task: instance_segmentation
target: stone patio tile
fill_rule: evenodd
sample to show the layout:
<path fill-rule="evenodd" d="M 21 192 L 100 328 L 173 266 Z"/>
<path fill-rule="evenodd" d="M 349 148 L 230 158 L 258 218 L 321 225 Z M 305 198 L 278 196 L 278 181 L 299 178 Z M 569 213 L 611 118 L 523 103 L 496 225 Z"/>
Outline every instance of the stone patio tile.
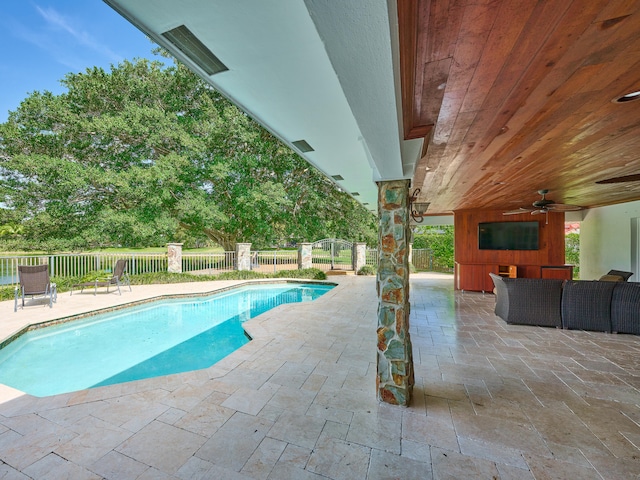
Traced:
<path fill-rule="evenodd" d="M 304 469 L 307 464 L 313 449 L 296 446 L 298 445 L 287 444 L 282 454 L 278 460 L 277 464 L 286 464 L 294 467 L 298 469 Z"/>
<path fill-rule="evenodd" d="M 151 466 L 166 473 L 173 474 L 205 443 L 206 438 L 161 422 L 154 421 L 135 434 L 114 450 L 146 465 Z"/>
<path fill-rule="evenodd" d="M 459 447 L 456 432 L 450 419 L 448 421 L 441 418 L 406 413 L 403 417 L 402 422 L 402 440 L 408 440 L 414 442 L 437 446 L 454 451 L 459 451 Z"/>
<path fill-rule="evenodd" d="M 317 444 L 311 456 L 307 466 L 307 470 L 332 479 L 351 480 L 361 480 L 366 478 L 370 461 L 371 449 L 369 448 L 336 439 L 327 438 Z"/>
<path fill-rule="evenodd" d="M 107 454 L 131 436 L 131 432 L 103 421 L 95 417 L 87 417 L 79 420 L 71 428 L 81 433 L 69 441 L 61 445 L 55 449 L 55 453 L 68 460 L 83 466 L 89 467 L 95 462 Z"/>
<path fill-rule="evenodd" d="M 136 480 L 176 480 L 179 478 L 161 471 L 151 467 L 146 470 L 146 471 L 136 478 Z"/>
<path fill-rule="evenodd" d="M 80 478 L 88 480 L 101 480 L 100 476 L 55 454 L 50 454 L 23 469 L 23 473 L 34 479 L 63 480 L 65 479 Z"/>
<path fill-rule="evenodd" d="M 17 470 L 10 466 L 5 463 L 0 463 L 0 478 L 8 480 L 29 480 L 32 478 Z"/>
<path fill-rule="evenodd" d="M 42 418 L 38 421 L 19 422 L 22 419 L 6 419 L 18 428 L 22 427 L 23 435 L 14 430 L 9 430 L 0 435 L 0 460 L 21 471 L 27 467 L 47 456 L 60 446 L 76 437 L 77 433 L 54 424 Z"/>
<path fill-rule="evenodd" d="M 434 447 L 432 449 L 432 458 L 433 480 L 466 480 L 489 479 L 499 478 L 499 474 L 495 463 L 491 461 L 471 456 L 467 456 L 459 453 Z"/>
<path fill-rule="evenodd" d="M 257 415 L 270 400 L 280 387 L 276 384 L 266 383 L 258 390 L 243 387 L 239 388 L 222 403 L 222 406 L 231 409 L 251 415 Z"/>
<path fill-rule="evenodd" d="M 379 408 L 370 412 L 356 412 L 350 424 L 346 440 L 351 442 L 381 450 L 391 452 L 399 455 L 401 450 L 400 445 L 402 421 L 402 411 L 392 407 L 379 406 Z"/>
<path fill-rule="evenodd" d="M 522 455 L 523 452 L 508 447 L 470 439 L 460 436 L 458 440 L 460 447 L 460 452 L 464 455 L 482 458 L 489 460 L 497 464 L 501 464 L 513 466 L 521 469 L 528 470 L 527 464 Z"/>
<path fill-rule="evenodd" d="M 299 411 L 303 413 L 310 407 L 316 395 L 316 392 L 302 389 L 281 386 L 275 393 L 272 398 L 268 401 L 268 405 L 285 410 L 292 411 L 292 410 Z"/>
<path fill-rule="evenodd" d="M 268 432 L 269 437 L 299 446 L 312 449 L 315 445 L 323 429 L 325 422 L 323 419 L 294 412 L 285 412 L 275 423 Z"/>
<path fill-rule="evenodd" d="M 327 420 L 328 420 L 349 425 L 353 417 L 354 413 L 350 411 L 338 408 L 330 407 L 316 403 L 314 403 L 307 408 L 306 414 L 312 416 Z"/>
<path fill-rule="evenodd" d="M 603 477 L 593 468 L 580 466 L 551 458 L 532 455 L 528 454 L 523 455 L 528 464 L 531 472 L 536 480 L 554 480 L 560 478 L 587 480 L 602 480 Z M 625 478 L 623 477 L 611 477 L 605 474 L 604 478 Z"/>
<path fill-rule="evenodd" d="M 241 479 L 372 479 L 381 477 L 412 478 L 415 466 L 431 465 L 434 478 L 492 478 L 528 480 L 543 478 L 588 478 L 596 470 L 604 480 L 639 477 L 638 446 L 640 442 L 640 337 L 509 325 L 493 315 L 494 296 L 453 291 L 450 277 L 411 274 L 411 323 L 416 379 L 413 402 L 407 409 L 380 405 L 375 397 L 375 279 L 363 277 L 339 278 L 340 287 L 316 304 L 291 305 L 249 321 L 261 337 L 208 369 L 43 398 L 26 396 L 0 385 L 0 461 L 0 473 L 19 478 L 29 469 L 49 465 L 58 473 L 84 479 L 76 472 L 144 480 L 208 478 Z M 53 312 L 42 310 L 41 315 L 64 314 L 74 297 Z M 251 416 L 224 402 L 244 403 Z M 169 288 L 203 288 L 195 284 Z M 120 300 L 116 295 L 95 302 Z M 153 296 L 165 287 L 153 286 Z M 85 465 L 92 461 L 104 471 Z"/>
<path fill-rule="evenodd" d="M 241 412 L 236 412 L 220 429 L 209 438 L 195 454 L 195 456 L 224 468 L 239 472 L 265 437 L 274 423 L 266 419 L 245 414 Z"/>
<path fill-rule="evenodd" d="M 399 478 L 403 480 L 432 480 L 432 468 L 430 462 L 417 461 L 409 458 L 405 458 L 375 449 L 371 450 L 371 460 L 367 480 L 385 480 L 393 478 Z"/>
<path fill-rule="evenodd" d="M 462 414 L 454 411 L 453 418 L 456 432 L 460 436 L 479 441 L 493 444 L 544 456 L 550 456 L 550 452 L 543 439 L 531 424 L 516 422 L 509 420 L 486 416 Z"/>
<path fill-rule="evenodd" d="M 496 464 L 496 467 L 499 473 L 499 480 L 535 480 L 533 475 L 528 468 L 522 469 L 508 465 L 500 464 Z"/>
<path fill-rule="evenodd" d="M 106 479 L 121 480 L 134 480 L 151 468 L 147 465 L 115 451 L 111 451 L 105 455 L 90 466 L 90 469 Z"/>
<path fill-rule="evenodd" d="M 267 437 L 265 437 L 255 450 L 240 472 L 256 479 L 267 479 L 287 445 L 287 443 Z"/>

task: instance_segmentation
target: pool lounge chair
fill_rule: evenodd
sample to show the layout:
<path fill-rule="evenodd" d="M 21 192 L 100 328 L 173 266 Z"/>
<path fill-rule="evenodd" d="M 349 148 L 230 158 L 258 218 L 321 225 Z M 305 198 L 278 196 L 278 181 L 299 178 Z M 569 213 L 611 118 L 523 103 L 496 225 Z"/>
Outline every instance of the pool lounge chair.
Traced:
<path fill-rule="evenodd" d="M 93 281 L 85 282 L 73 285 L 71 292 L 71 296 L 73 293 L 73 287 L 80 287 L 80 292 L 82 293 L 85 287 L 94 287 L 94 297 L 97 293 L 97 287 L 107 287 L 107 293 L 109 293 L 109 287 L 114 286 L 116 287 L 119 294 L 121 295 L 121 285 L 128 285 L 131 292 L 130 280 L 126 270 L 127 270 L 128 260 L 121 259 L 116 262 L 111 278 L 98 278 Z"/>
<path fill-rule="evenodd" d="M 25 296 L 30 296 L 32 299 L 37 296 L 41 296 L 44 298 L 49 297 L 49 307 L 52 308 L 52 304 L 57 301 L 57 291 L 56 284 L 50 282 L 49 271 L 49 265 L 44 265 L 32 266 L 18 265 L 19 286 L 15 287 L 15 297 L 14 312 L 17 312 L 18 306 L 18 299 L 21 298 L 22 302 L 22 307 L 24 310 L 24 304 Z"/>

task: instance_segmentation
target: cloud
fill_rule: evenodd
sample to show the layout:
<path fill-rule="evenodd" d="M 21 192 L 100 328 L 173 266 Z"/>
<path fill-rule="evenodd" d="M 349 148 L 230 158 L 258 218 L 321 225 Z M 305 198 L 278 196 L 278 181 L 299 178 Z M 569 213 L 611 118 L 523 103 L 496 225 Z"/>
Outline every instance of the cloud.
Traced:
<path fill-rule="evenodd" d="M 79 45 L 95 52 L 105 57 L 114 63 L 121 61 L 122 57 L 114 52 L 106 46 L 97 41 L 87 32 L 74 27 L 70 19 L 66 17 L 51 7 L 45 8 L 35 5 L 36 10 L 52 29 L 65 32 L 71 36 Z"/>

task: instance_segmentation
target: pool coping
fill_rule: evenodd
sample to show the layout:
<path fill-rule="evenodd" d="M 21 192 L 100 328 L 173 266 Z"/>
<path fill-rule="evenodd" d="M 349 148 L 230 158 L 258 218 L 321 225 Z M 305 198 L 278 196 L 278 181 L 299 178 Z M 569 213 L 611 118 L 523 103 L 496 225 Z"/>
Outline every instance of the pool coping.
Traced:
<path fill-rule="evenodd" d="M 161 301 L 185 298 L 201 298 L 252 285 L 261 284 L 314 284 L 339 286 L 334 282 L 318 280 L 294 279 L 255 279 L 222 287 L 204 292 L 181 293 L 171 294 L 164 294 L 120 304 L 80 313 L 34 323 L 29 323 L 17 331 L 0 341 L 0 350 L 1 350 L 28 332 L 52 326 L 58 325 L 124 309 Z M 248 332 L 244 331 L 250 336 Z"/>

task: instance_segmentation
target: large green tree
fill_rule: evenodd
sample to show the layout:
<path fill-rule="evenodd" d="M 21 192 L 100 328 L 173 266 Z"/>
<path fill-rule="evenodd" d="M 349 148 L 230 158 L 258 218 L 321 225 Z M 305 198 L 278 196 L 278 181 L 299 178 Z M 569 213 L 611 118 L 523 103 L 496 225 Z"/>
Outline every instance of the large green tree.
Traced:
<path fill-rule="evenodd" d="M 166 65 L 162 62 L 141 59 L 134 62 L 125 61 L 107 71 L 97 67 L 78 74 L 68 74 L 62 82 L 68 91 L 62 95 L 34 91 L 0 127 L 0 193 L 4 208 L 10 209 L 14 218 L 22 218 L 23 236 L 34 244 L 55 240 L 78 247 L 116 244 L 130 246 L 161 244 L 178 236 L 205 236 L 228 249 L 237 241 L 251 242 L 257 247 L 335 236 L 361 241 L 375 242 L 375 223 L 373 215 L 181 64 Z"/>

